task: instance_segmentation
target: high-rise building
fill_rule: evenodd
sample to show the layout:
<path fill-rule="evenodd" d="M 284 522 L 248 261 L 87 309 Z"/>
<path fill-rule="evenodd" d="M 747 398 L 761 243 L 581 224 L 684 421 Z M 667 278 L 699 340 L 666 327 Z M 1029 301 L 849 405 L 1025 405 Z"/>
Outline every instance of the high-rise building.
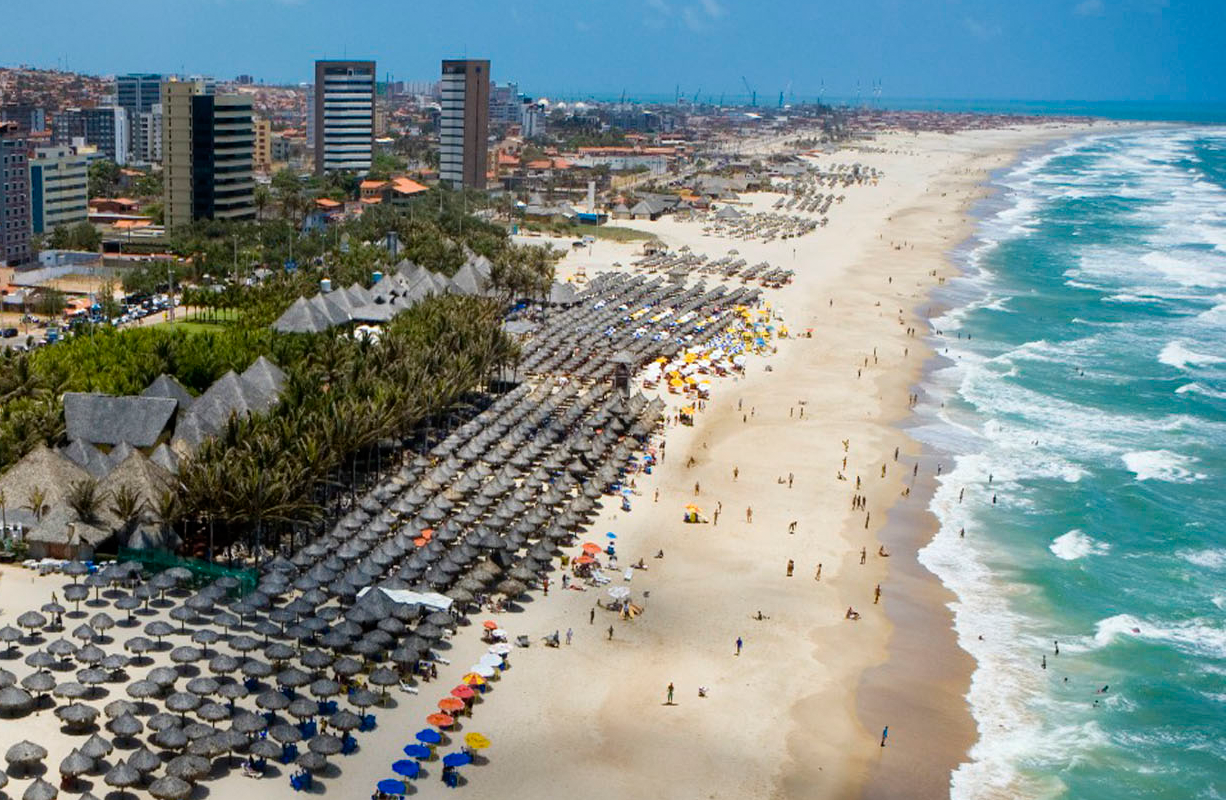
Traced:
<path fill-rule="evenodd" d="M 253 159 L 253 166 L 255 170 L 263 172 L 271 171 L 272 160 L 271 151 L 271 123 L 268 119 L 256 116 L 253 121 L 254 140 Z"/>
<path fill-rule="evenodd" d="M 75 139 L 82 139 L 88 144 L 96 146 L 105 157 L 120 165 L 127 164 L 130 151 L 130 133 L 129 120 L 126 110 L 120 107 L 101 106 L 90 108 L 69 108 L 54 114 L 52 124 L 52 144 L 58 146 L 71 146 Z"/>
<path fill-rule="evenodd" d="M 116 77 L 115 91 L 116 105 L 126 110 L 131 133 L 130 142 L 131 151 L 129 161 L 150 163 L 149 153 L 155 149 L 160 149 L 160 144 L 155 148 L 151 147 L 149 139 L 154 127 L 160 127 L 160 122 L 154 126 L 151 117 L 156 106 L 160 105 L 162 75 L 151 73 L 132 73 Z"/>
<path fill-rule="evenodd" d="M 164 220 L 168 228 L 184 225 L 198 219 L 255 219 L 253 162 L 254 140 L 252 102 L 249 96 L 207 94 L 207 83 L 189 80 L 164 82 L 163 87 L 163 154 Z"/>
<path fill-rule="evenodd" d="M 143 149 L 135 160 L 150 164 L 160 164 L 162 160 L 163 114 L 163 106 L 160 102 L 153 105 L 150 111 L 140 112 L 140 139 Z"/>
<path fill-rule="evenodd" d="M 31 259 L 30 244 L 31 231 L 29 175 L 26 137 L 17 122 L 2 122 L 0 126 L 0 265 L 15 266 L 27 263 Z"/>
<path fill-rule="evenodd" d="M 511 82 L 501 87 L 491 81 L 489 109 L 489 122 L 494 125 L 506 125 L 521 123 L 522 100 L 517 84 Z"/>
<path fill-rule="evenodd" d="M 466 60 L 446 60 L 442 61 L 440 139 L 440 178 L 456 188 L 463 187 L 485 189 L 488 147 L 490 73 L 488 60 Z"/>
<path fill-rule="evenodd" d="M 543 136 L 546 131 L 546 114 L 539 103 L 530 102 L 524 104 L 522 108 L 522 114 L 521 133 L 523 138 L 530 139 Z"/>
<path fill-rule="evenodd" d="M 339 61 L 321 60 L 315 62 L 315 81 L 313 102 L 315 171 L 317 175 L 337 171 L 370 172 L 373 147 L 376 72 L 374 61 Z"/>
<path fill-rule="evenodd" d="M 88 157 L 74 147 L 37 147 L 29 161 L 31 222 L 33 234 L 48 233 L 61 226 L 69 226 L 88 221 Z"/>
<path fill-rule="evenodd" d="M 0 122 L 17 122 L 23 132 L 38 132 L 46 129 L 46 114 L 44 108 L 30 104 L 24 103 L 0 106 Z"/>

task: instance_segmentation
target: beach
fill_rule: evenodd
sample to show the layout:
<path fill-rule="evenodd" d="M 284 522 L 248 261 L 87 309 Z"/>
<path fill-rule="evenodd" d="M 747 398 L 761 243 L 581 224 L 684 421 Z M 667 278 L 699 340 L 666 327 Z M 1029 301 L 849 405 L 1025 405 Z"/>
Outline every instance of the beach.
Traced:
<path fill-rule="evenodd" d="M 462 790 L 516 800 L 579 790 L 594 798 L 630 796 L 762 798 L 948 796 L 949 772 L 963 760 L 976 735 L 964 700 L 974 663 L 957 646 L 946 607 L 951 597 L 915 559 L 936 529 L 927 508 L 937 464 L 900 429 L 930 351 L 925 343 L 928 293 L 952 272 L 946 253 L 970 233 L 969 209 L 989 172 L 1008 163 L 1021 149 L 1078 132 L 1068 125 L 946 134 L 896 134 L 810 159 L 817 167 L 857 163 L 883 173 L 878 183 L 826 189 L 844 197 L 829 213 L 829 224 L 802 237 L 768 242 L 704 235 L 702 223 L 670 219 L 617 222 L 651 233 L 675 251 L 687 246 L 714 259 L 736 248 L 742 258 L 796 271 L 793 283 L 763 293 L 779 326 L 790 329 L 770 358 L 750 358 L 744 376 L 716 380 L 692 427 L 666 423 L 663 464 L 637 480 L 629 514 L 608 499 L 586 538 L 602 542 L 614 532 L 622 567 L 642 558 L 647 568 L 615 581 L 630 588 L 643 614 L 628 622 L 596 604 L 610 598 L 602 588 L 562 589 L 560 573 L 546 596 L 538 591 L 496 619 L 512 638 L 526 635 L 533 645 L 512 650 L 509 667 L 459 730 L 481 732 L 493 742 L 478 765 L 465 768 Z M 395 707 L 378 710 L 379 725 L 323 784 L 333 797 L 366 797 L 444 694 L 485 650 L 478 624 L 461 626 L 442 651 L 438 682 L 419 686 L 419 696 L 395 693 Z M 629 268 L 642 244 L 596 241 L 590 248 L 569 251 L 559 277 Z M 0 584 L 5 618 L 41 605 L 64 578 L 42 578 L 6 566 Z M 55 717 L 46 712 L 0 730 L 0 750 L 25 737 L 48 746 L 50 774 L 74 742 L 59 736 Z M 227 797 L 255 789 L 272 797 L 294 795 L 285 778 L 253 782 L 232 769 L 203 785 L 210 796 Z M 746 211 L 768 211 L 778 193 L 744 194 Z M 441 795 L 446 787 L 433 779 L 416 785 L 416 795 Z M 700 506 L 707 523 L 682 522 L 689 503 Z M 690 400 L 665 393 L 669 417 Z M 557 631 L 564 643 L 557 649 L 542 646 L 540 638 Z"/>

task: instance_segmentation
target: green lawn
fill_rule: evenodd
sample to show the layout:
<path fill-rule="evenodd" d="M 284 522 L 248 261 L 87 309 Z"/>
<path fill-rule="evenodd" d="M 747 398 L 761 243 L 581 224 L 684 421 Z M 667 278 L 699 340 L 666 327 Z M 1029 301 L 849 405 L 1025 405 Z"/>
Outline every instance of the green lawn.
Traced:
<path fill-rule="evenodd" d="M 575 225 L 563 224 L 556 225 L 526 224 L 522 228 L 553 234 L 560 236 L 571 236 L 577 239 L 587 236 L 592 236 L 597 239 L 602 239 L 623 242 L 645 241 L 656 238 L 653 234 L 631 228 L 608 225 L 599 226 L 579 224 Z"/>

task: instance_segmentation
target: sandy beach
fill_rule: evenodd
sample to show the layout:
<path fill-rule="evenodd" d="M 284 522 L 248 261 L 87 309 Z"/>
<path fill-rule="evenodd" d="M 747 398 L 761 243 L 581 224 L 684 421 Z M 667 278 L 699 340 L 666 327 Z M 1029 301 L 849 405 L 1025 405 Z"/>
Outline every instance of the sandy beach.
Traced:
<path fill-rule="evenodd" d="M 511 636 L 528 635 L 533 646 L 511 652 L 510 666 L 458 730 L 483 732 L 493 743 L 482 762 L 465 768 L 461 791 L 516 800 L 579 791 L 592 798 L 652 797 L 761 798 L 948 796 L 949 770 L 963 758 L 975 735 L 963 698 L 973 664 L 956 646 L 945 605 L 950 597 L 914 559 L 935 525 L 926 509 L 935 465 L 899 428 L 926 360 L 925 298 L 951 269 L 945 253 L 969 232 L 968 210 L 989 171 L 1007 163 L 1018 150 L 1077 131 L 1055 126 L 955 134 L 895 135 L 812 159 L 818 167 L 859 162 L 885 174 L 877 184 L 823 190 L 846 196 L 829 211 L 830 224 L 800 238 L 766 242 L 705 235 L 701 222 L 667 219 L 616 223 L 650 232 L 675 250 L 685 246 L 716 259 L 735 247 L 744 259 L 797 271 L 794 283 L 764 295 L 791 333 L 770 359 L 753 358 L 744 377 L 717 380 L 693 427 L 667 426 L 665 458 L 651 476 L 640 476 L 629 514 L 609 500 L 587 538 L 603 542 L 605 531 L 616 533 L 622 567 L 643 557 L 647 567 L 625 584 L 645 613 L 630 621 L 595 605 L 605 590 L 563 590 L 559 581 L 497 619 Z M 422 685 L 418 696 L 394 692 L 395 707 L 378 710 L 379 725 L 323 784 L 331 797 L 366 798 L 447 691 L 485 650 L 476 616 L 447 643 L 437 682 Z M 64 581 L 5 566 L 0 571 L 0 625 L 45 602 Z M 48 746 L 48 778 L 76 741 L 59 735 L 57 718 L 47 711 L 0 727 L 0 752 L 24 737 Z M 641 246 L 602 241 L 565 257 L 562 275 L 629 268 Z M 235 768 L 199 786 L 193 796 L 229 798 L 252 790 L 275 798 L 295 795 L 284 776 L 251 782 Z M 746 210 L 767 211 L 779 193 L 746 194 Z M 435 777 L 415 783 L 416 796 L 442 796 L 447 790 Z M 681 518 L 686 503 L 697 503 L 712 522 L 686 525 Z M 539 643 L 556 630 L 566 643 L 554 650 Z M 675 413 L 683 398 L 664 394 Z M 878 745 L 888 724 L 888 747 Z"/>

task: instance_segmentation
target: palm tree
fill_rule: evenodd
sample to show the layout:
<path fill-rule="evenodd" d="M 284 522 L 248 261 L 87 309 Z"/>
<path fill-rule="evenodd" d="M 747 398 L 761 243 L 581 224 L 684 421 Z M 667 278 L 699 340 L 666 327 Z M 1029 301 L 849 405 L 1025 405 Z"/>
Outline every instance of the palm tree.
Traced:
<path fill-rule="evenodd" d="M 41 521 L 44 515 L 50 510 L 46 503 L 47 494 L 45 490 L 38 486 L 34 486 L 28 491 L 26 504 L 24 507 L 31 511 L 37 521 Z"/>
<path fill-rule="evenodd" d="M 120 521 L 119 531 L 124 541 L 128 539 L 143 515 L 146 505 L 144 498 L 128 484 L 123 484 L 113 495 L 107 510 Z"/>
<path fill-rule="evenodd" d="M 164 536 L 170 532 L 175 524 L 182 516 L 182 504 L 179 496 L 175 491 L 167 489 L 158 494 L 152 505 L 152 512 L 161 526 L 161 530 Z"/>
<path fill-rule="evenodd" d="M 98 522 L 98 513 L 106 499 L 105 493 L 99 491 L 99 482 L 93 478 L 87 478 L 73 482 L 65 495 L 65 502 L 74 512 L 80 521 L 92 525 Z"/>

